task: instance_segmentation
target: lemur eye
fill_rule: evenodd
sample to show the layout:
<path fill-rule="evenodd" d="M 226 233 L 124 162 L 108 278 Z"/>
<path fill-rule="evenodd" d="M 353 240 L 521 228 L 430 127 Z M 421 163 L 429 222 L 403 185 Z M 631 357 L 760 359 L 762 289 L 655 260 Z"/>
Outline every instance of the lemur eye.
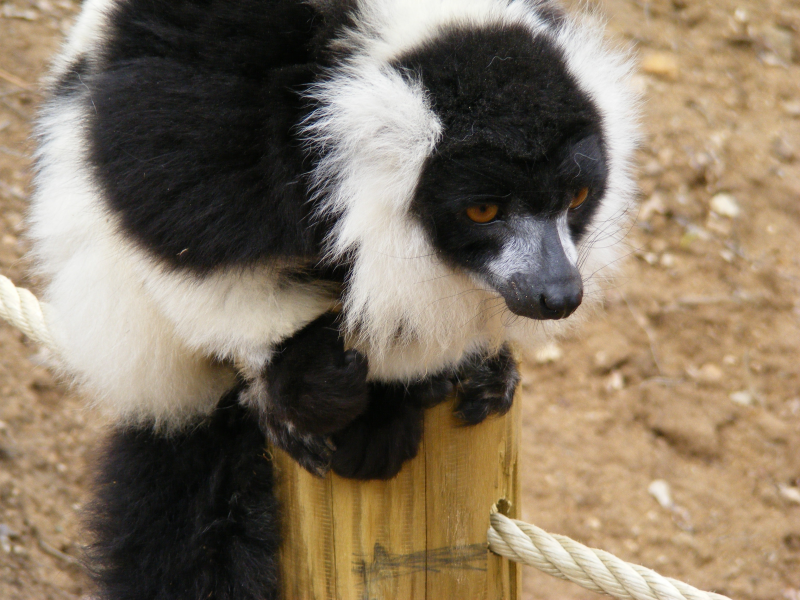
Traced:
<path fill-rule="evenodd" d="M 489 223 L 495 219 L 499 211 L 498 205 L 483 204 L 469 207 L 466 212 L 468 218 L 474 222 L 482 224 Z"/>
<path fill-rule="evenodd" d="M 583 204 L 587 198 L 589 194 L 590 188 L 586 187 L 578 191 L 573 198 L 569 208 L 573 209 L 577 208 Z"/>

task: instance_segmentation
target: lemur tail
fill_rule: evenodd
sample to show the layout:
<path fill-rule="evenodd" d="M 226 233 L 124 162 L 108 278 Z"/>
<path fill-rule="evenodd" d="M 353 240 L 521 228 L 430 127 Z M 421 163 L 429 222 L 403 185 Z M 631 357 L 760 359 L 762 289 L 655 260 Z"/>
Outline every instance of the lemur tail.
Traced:
<path fill-rule="evenodd" d="M 265 452 L 265 440 L 255 419 L 238 402 L 239 388 L 228 393 L 211 416 L 179 433 L 161 434 L 150 428 L 119 427 L 113 431 L 100 457 L 95 484 L 95 498 L 88 512 L 89 528 L 94 537 L 87 553 L 87 563 L 99 587 L 102 600 L 193 600 L 211 598 L 218 600 L 274 600 L 277 596 L 277 551 L 279 543 L 279 516 L 273 492 L 273 468 Z"/>

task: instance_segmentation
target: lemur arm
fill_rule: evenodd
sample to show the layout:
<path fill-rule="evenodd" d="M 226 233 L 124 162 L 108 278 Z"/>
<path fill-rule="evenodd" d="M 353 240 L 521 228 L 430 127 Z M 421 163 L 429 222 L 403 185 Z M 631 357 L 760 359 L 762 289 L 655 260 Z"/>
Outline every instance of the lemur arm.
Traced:
<path fill-rule="evenodd" d="M 342 476 L 359 479 L 387 479 L 393 477 L 406 461 L 416 456 L 421 438 L 424 410 L 444 400 L 457 388 L 460 396 L 454 413 L 468 425 L 478 424 L 491 414 L 504 414 L 510 407 L 519 378 L 514 359 L 504 346 L 497 355 L 468 357 L 454 372 L 444 372 L 410 383 L 367 382 L 368 359 L 354 350 L 346 350 L 338 329 L 336 315 L 328 312 L 276 347 L 271 361 L 249 384 L 242 396 L 243 402 L 257 412 L 262 429 L 270 441 L 286 451 L 305 468 L 321 476 L 330 468 Z"/>

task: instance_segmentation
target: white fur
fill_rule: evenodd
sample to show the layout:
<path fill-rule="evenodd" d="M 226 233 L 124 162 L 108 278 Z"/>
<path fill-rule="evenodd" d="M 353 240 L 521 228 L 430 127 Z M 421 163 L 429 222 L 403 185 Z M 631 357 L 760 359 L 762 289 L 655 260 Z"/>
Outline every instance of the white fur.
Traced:
<path fill-rule="evenodd" d="M 59 53 L 52 64 L 47 83 L 51 84 L 64 74 L 73 64 L 83 57 L 91 59 L 96 53 L 104 38 L 103 33 L 105 29 L 108 16 L 120 0 L 84 0 L 81 12 L 78 17 Z"/>
<path fill-rule="evenodd" d="M 357 56 L 309 94 L 321 107 L 306 126 L 306 135 L 325 155 L 314 173 L 322 200 L 322 209 L 341 216 L 329 242 L 328 259 L 334 261 L 349 253 L 354 259 L 353 280 L 344 302 L 345 325 L 355 345 L 369 356 L 372 377 L 402 380 L 455 364 L 465 353 L 508 340 L 536 345 L 577 321 L 540 322 L 510 317 L 498 295 L 472 278 L 454 273 L 437 258 L 421 227 L 407 213 L 423 164 L 441 134 L 441 126 L 420 83 L 399 78 L 388 62 L 434 37 L 443 27 L 454 24 L 489 25 L 498 23 L 527 25 L 533 35 L 548 35 L 565 50 L 570 71 L 585 82 L 585 89 L 599 106 L 612 158 L 608 190 L 582 247 L 575 249 L 562 218 L 560 234 L 567 256 L 581 268 L 588 298 L 596 298 L 604 268 L 616 261 L 616 243 L 593 242 L 610 238 L 618 242 L 635 189 L 629 173 L 631 154 L 636 142 L 636 101 L 625 85 L 630 67 L 623 55 L 612 52 L 603 44 L 601 27 L 585 17 L 557 33 L 546 26 L 536 13 L 537 3 L 496 0 L 364 0 L 359 4 L 358 28 L 347 33 L 341 43 L 361 49 Z M 507 259 L 518 261 L 522 250 L 516 248 Z"/>
<path fill-rule="evenodd" d="M 358 7 L 357 28 L 350 31 L 341 41 L 349 48 L 361 48 L 363 55 L 374 61 L 385 64 L 402 54 L 420 46 L 437 35 L 443 26 L 458 25 L 480 28 L 495 25 L 523 24 L 542 32 L 544 24 L 528 2 L 520 0 L 360 0 Z"/>
<path fill-rule="evenodd" d="M 233 385 L 235 374 L 231 362 L 249 374 L 263 367 L 270 358 L 270 347 L 334 306 L 335 293 L 323 285 L 299 285 L 289 288 L 278 285 L 280 269 L 274 265 L 212 274 L 202 279 L 167 270 L 123 237 L 113 216 L 109 214 L 86 168 L 85 113 L 92 106 L 84 97 L 55 100 L 44 108 L 39 125 L 40 144 L 36 192 L 28 218 L 39 272 L 50 280 L 45 297 L 58 316 L 53 333 L 60 347 L 65 369 L 114 420 L 138 422 L 147 420 L 170 429 L 191 417 L 211 410 L 223 392 Z"/>

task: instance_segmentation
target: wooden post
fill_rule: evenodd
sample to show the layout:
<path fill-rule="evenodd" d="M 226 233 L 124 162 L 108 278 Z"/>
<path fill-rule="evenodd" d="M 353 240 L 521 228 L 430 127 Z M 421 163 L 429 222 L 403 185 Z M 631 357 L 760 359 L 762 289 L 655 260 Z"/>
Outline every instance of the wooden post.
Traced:
<path fill-rule="evenodd" d="M 513 410 L 504 418 L 491 418 L 477 427 L 463 427 L 453 417 L 450 402 L 426 412 L 424 440 L 417 459 L 408 462 L 398 476 L 389 482 L 357 482 L 332 475 L 320 480 L 306 472 L 279 450 L 274 453 L 282 511 L 284 541 L 280 552 L 283 600 L 520 600 L 521 576 L 517 566 L 488 552 L 486 538 L 491 507 L 503 498 L 511 502 L 510 516 L 518 516 L 520 495 L 518 475 L 519 405 L 517 401 Z"/>

